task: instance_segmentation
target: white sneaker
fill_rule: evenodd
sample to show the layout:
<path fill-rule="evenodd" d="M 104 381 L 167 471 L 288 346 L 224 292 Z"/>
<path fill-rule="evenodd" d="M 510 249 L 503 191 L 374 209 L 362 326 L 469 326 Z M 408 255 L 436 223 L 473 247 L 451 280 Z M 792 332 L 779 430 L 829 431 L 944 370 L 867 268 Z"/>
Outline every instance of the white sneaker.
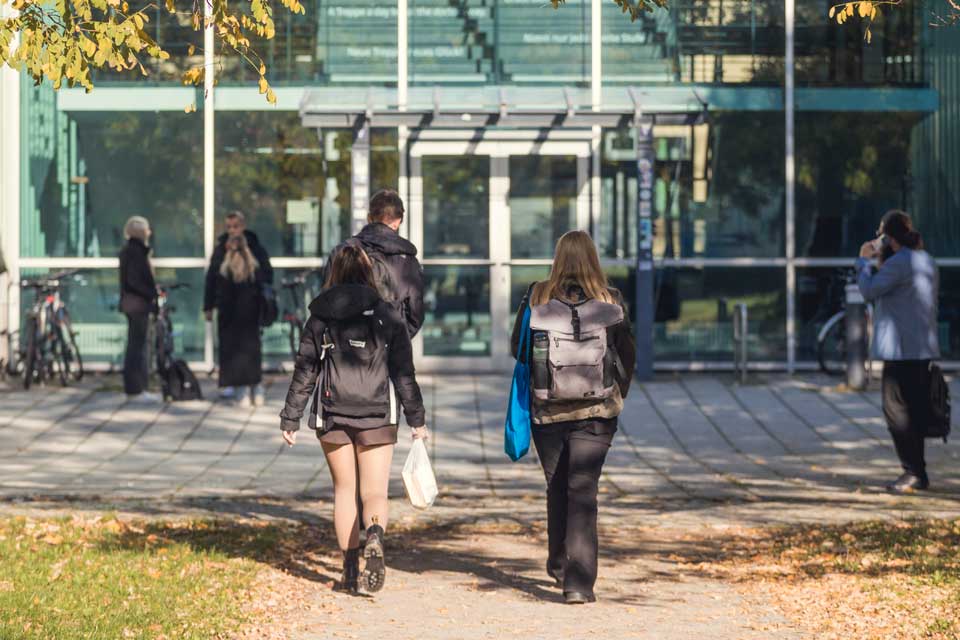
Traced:
<path fill-rule="evenodd" d="M 156 404 L 161 403 L 163 399 L 160 394 L 146 391 L 138 394 L 127 394 L 128 402 L 148 404 Z"/>
<path fill-rule="evenodd" d="M 219 397 L 224 400 L 230 400 L 236 398 L 236 391 L 235 387 L 231 386 L 220 388 Z"/>
<path fill-rule="evenodd" d="M 243 408 L 247 408 L 251 407 L 252 403 L 251 398 L 249 393 L 243 393 L 238 399 L 237 403 L 239 407 Z"/>
<path fill-rule="evenodd" d="M 257 385 L 252 388 L 252 394 L 253 402 L 254 406 L 259 407 L 263 406 L 265 403 L 265 391 L 262 385 Z"/>

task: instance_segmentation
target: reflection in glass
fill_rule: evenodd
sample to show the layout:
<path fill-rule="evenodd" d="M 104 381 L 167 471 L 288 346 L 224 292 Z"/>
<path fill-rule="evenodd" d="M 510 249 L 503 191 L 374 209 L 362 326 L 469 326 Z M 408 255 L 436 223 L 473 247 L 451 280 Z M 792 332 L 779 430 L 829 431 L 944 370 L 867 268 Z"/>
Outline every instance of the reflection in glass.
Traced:
<path fill-rule="evenodd" d="M 126 317 L 118 310 L 119 298 L 118 270 L 111 268 L 83 269 L 77 276 L 66 279 L 60 295 L 73 320 L 73 329 L 78 332 L 77 341 L 84 362 L 107 362 L 122 367 L 127 334 Z M 172 315 L 174 326 L 174 344 L 176 357 L 191 361 L 203 360 L 205 325 L 202 318 L 203 269 L 186 269 L 156 268 L 157 284 L 186 283 L 190 287 L 170 292 L 169 303 L 174 309 Z M 21 313 L 25 316 L 34 302 L 34 290 L 21 289 Z M 33 268 L 21 270 L 22 278 L 28 279 L 59 271 Z"/>
<path fill-rule="evenodd" d="M 23 169 L 27 183 L 21 198 L 21 255 L 25 257 L 116 257 L 124 241 L 122 230 L 126 220 L 133 214 L 148 217 L 154 229 L 153 243 L 157 256 L 170 257 L 203 256 L 202 209 L 202 115 L 177 112 L 59 112 L 53 90 L 46 85 L 28 89 L 22 98 L 24 127 L 22 138 L 26 160 Z"/>
<path fill-rule="evenodd" d="M 353 136 L 349 130 L 325 129 L 320 142 L 314 130 L 303 127 L 296 112 L 218 112 L 216 119 L 217 132 L 216 181 L 217 233 L 222 231 L 223 217 L 228 211 L 239 210 L 245 214 L 249 228 L 255 232 L 271 256 L 311 257 L 326 254 L 350 234 L 350 151 Z M 376 191 L 382 185 L 396 188 L 398 165 L 396 131 L 374 129 L 371 136 L 372 189 Z"/>
<path fill-rule="evenodd" d="M 804 0 L 796 5 L 796 77 L 798 84 L 825 86 L 890 85 L 908 86 L 922 84 L 924 80 L 923 30 L 930 17 L 921 3 L 910 3 L 897 7 L 897 11 L 884 12 L 883 19 L 871 24 L 871 42 L 865 41 L 862 23 L 858 20 L 850 20 L 840 26 L 833 20 L 825 19 L 831 6 L 838 4 L 832 0 Z"/>
<path fill-rule="evenodd" d="M 274 7 L 275 37 L 269 40 L 251 38 L 253 48 L 264 58 L 270 81 L 279 84 L 350 85 L 397 86 L 397 8 L 395 3 L 377 3 L 370 0 L 335 0 L 324 2 L 307 0 L 304 14 L 294 14 L 278 5 Z M 222 83 L 237 84 L 256 82 L 258 69 L 228 51 L 218 61 L 221 67 L 217 77 Z"/>
<path fill-rule="evenodd" d="M 459 257 L 485 258 L 489 256 L 489 193 L 490 159 L 486 156 L 469 155 L 453 157 L 430 156 L 422 158 L 424 229 L 424 256 L 429 257 Z"/>
<path fill-rule="evenodd" d="M 488 266 L 446 266 L 426 265 L 424 269 L 426 318 L 421 333 L 423 337 L 423 351 L 425 356 L 489 356 L 491 352 L 490 276 Z"/>
<path fill-rule="evenodd" d="M 320 293 L 322 286 L 319 269 L 289 269 L 285 268 L 274 270 L 274 285 L 277 297 L 279 316 L 277 322 L 262 331 L 263 356 L 272 360 L 291 360 L 290 335 L 290 324 L 286 319 L 288 315 L 299 316 L 301 324 L 309 318 L 308 304 Z M 284 282 L 294 284 L 294 279 L 305 275 L 305 284 L 292 286 L 284 286 Z"/>
<path fill-rule="evenodd" d="M 783 360 L 786 356 L 785 318 L 786 312 L 785 271 L 779 268 L 742 268 L 738 267 L 672 268 L 658 269 L 656 284 L 656 311 L 654 341 L 655 356 L 658 361 L 725 361 L 733 358 L 733 306 L 742 302 L 748 305 L 750 359 L 757 361 Z M 625 268 L 621 271 L 608 271 L 611 283 L 624 293 L 632 313 L 635 295 L 630 272 Z"/>
<path fill-rule="evenodd" d="M 765 112 L 715 114 L 705 125 L 691 126 L 657 127 L 654 145 L 656 153 L 654 195 L 654 255 L 659 258 L 721 257 L 782 257 L 785 251 L 784 154 L 782 114 Z M 601 216 L 594 229 L 601 256 L 611 258 L 628 258 L 636 255 L 636 216 L 637 170 L 632 129 L 607 129 L 603 135 L 601 178 Z"/>
<path fill-rule="evenodd" d="M 939 329 L 940 344 L 943 360 L 960 360 L 960 268 L 952 267 L 940 267 Z"/>
<path fill-rule="evenodd" d="M 855 256 L 863 242 L 874 237 L 880 219 L 887 210 L 894 208 L 910 208 L 914 189 L 911 174 L 911 139 L 920 115 L 911 113 L 856 114 L 850 113 L 799 113 L 797 121 L 797 254 L 801 256 Z M 937 212 L 918 212 L 918 225 L 930 241 L 933 254 L 942 247 L 956 247 L 937 231 L 960 230 L 960 225 Z M 943 221 L 946 228 L 924 229 L 924 219 Z"/>
<path fill-rule="evenodd" d="M 575 156 L 510 156 L 509 161 L 510 183 L 509 197 L 512 258 L 552 258 L 556 242 L 564 233 L 577 227 L 577 160 Z"/>

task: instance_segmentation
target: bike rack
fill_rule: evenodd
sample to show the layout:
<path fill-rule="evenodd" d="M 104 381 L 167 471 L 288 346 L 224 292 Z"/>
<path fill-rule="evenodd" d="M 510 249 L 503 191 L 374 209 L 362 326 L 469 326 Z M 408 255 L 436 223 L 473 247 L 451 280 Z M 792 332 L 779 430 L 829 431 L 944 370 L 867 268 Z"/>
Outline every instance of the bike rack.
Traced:
<path fill-rule="evenodd" d="M 734 306 L 733 323 L 733 335 L 734 367 L 735 373 L 740 384 L 746 384 L 748 371 L 748 352 L 749 342 L 748 309 L 746 303 L 739 303 Z"/>

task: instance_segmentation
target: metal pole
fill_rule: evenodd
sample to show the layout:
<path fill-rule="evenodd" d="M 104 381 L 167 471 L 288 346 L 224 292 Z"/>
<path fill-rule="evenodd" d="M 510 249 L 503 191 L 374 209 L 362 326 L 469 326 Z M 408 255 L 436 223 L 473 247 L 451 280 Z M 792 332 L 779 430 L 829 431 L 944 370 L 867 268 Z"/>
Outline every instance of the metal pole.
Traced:
<path fill-rule="evenodd" d="M 397 52 L 398 56 L 397 71 L 397 90 L 398 110 L 405 111 L 408 103 L 408 63 L 409 59 L 408 52 L 408 0 L 397 0 Z"/>
<path fill-rule="evenodd" d="M 637 254 L 635 304 L 635 324 L 637 353 L 636 374 L 640 380 L 649 380 L 653 379 L 655 302 L 653 257 L 652 246 L 652 225 L 655 152 L 653 142 L 653 118 L 638 113 L 635 118 L 635 125 L 638 185 L 637 210 Z"/>
<path fill-rule="evenodd" d="M 214 249 L 215 231 L 215 148 L 214 144 L 215 110 L 215 58 L 213 25 L 208 23 L 212 17 L 212 0 L 204 0 L 204 17 L 207 24 L 204 30 L 204 74 L 203 120 L 204 131 L 203 216 L 204 222 L 203 233 L 205 258 L 208 265 Z M 213 325 L 209 322 L 205 322 L 204 367 L 208 370 L 213 370 L 214 364 Z"/>
<path fill-rule="evenodd" d="M 591 5 L 591 86 L 592 108 L 595 112 L 601 109 L 602 94 L 602 11 L 601 0 L 592 0 Z"/>
<path fill-rule="evenodd" d="M 6 66 L 0 66 L 0 244 L 6 265 L 7 273 L 0 277 L 0 299 L 4 304 L 0 305 L 0 329 L 19 330 L 20 314 L 19 310 L 20 288 L 14 284 L 20 281 L 19 257 L 20 253 L 20 207 L 21 189 L 28 164 L 23 158 L 21 143 L 20 111 L 21 107 L 21 78 L 17 71 Z M 5 3 L 0 3 L 0 17 L 11 17 L 16 12 Z M 16 47 L 18 38 L 16 36 L 11 46 Z"/>
<path fill-rule="evenodd" d="M 867 374 L 866 365 L 868 344 L 867 337 L 867 327 L 866 304 L 857 284 L 847 284 L 845 289 L 846 303 L 845 326 L 846 380 L 848 388 L 862 391 L 867 385 Z"/>
<path fill-rule="evenodd" d="M 796 208 L 795 167 L 795 0 L 785 0 L 785 37 L 786 41 L 784 91 L 785 126 L 785 255 L 787 260 L 786 275 L 786 310 L 787 364 L 788 372 L 792 374 L 796 367 L 796 307 L 795 224 Z"/>

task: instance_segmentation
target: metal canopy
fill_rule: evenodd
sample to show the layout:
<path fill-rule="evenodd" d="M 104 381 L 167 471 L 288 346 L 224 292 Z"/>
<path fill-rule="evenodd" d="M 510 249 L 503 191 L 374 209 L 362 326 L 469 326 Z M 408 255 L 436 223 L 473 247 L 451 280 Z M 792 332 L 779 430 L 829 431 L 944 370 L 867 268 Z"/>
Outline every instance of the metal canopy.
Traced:
<path fill-rule="evenodd" d="M 407 106 L 397 105 L 396 89 L 384 88 L 368 89 L 334 88 L 315 89 L 305 94 L 300 106 L 302 125 L 313 128 L 353 128 L 365 123 L 379 127 L 407 127 L 413 129 L 480 129 L 494 127 L 521 129 L 616 127 L 630 124 L 642 114 L 653 116 L 658 124 L 691 124 L 702 120 L 706 104 L 691 91 L 684 91 L 685 98 L 669 105 L 660 100 L 650 109 L 643 108 L 644 95 L 626 86 L 613 106 L 596 110 L 589 104 L 590 93 L 589 89 L 564 87 L 411 87 Z"/>

